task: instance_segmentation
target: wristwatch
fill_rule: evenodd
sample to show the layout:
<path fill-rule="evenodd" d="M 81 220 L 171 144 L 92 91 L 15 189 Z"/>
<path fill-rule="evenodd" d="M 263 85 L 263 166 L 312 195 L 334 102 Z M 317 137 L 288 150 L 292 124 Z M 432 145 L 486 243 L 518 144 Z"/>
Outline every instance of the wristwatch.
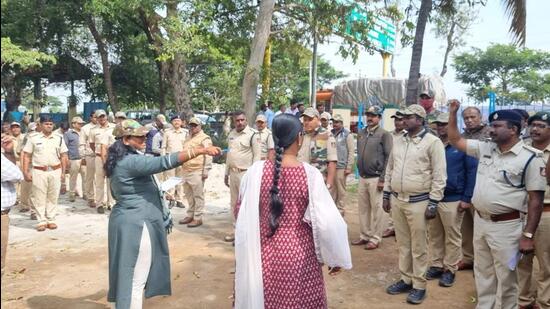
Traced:
<path fill-rule="evenodd" d="M 525 232 L 525 230 L 522 234 L 525 238 L 532 239 L 533 239 L 534 236 L 533 233 Z"/>

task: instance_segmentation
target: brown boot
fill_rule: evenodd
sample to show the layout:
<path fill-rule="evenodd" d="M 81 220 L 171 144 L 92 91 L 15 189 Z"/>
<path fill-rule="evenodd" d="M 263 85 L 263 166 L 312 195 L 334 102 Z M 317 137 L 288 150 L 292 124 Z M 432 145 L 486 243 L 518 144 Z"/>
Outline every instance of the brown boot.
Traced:
<path fill-rule="evenodd" d="M 187 226 L 188 228 L 192 228 L 201 226 L 203 224 L 202 221 L 203 220 L 194 220 L 190 222 Z"/>
<path fill-rule="evenodd" d="M 42 232 L 46 230 L 47 226 L 46 224 L 40 224 L 42 225 L 38 225 L 36 228 L 36 229 L 38 232 Z"/>
<path fill-rule="evenodd" d="M 194 221 L 192 217 L 185 217 L 184 219 L 180 220 L 179 219 L 179 224 L 183 224 L 181 225 L 192 223 L 190 222 Z"/>

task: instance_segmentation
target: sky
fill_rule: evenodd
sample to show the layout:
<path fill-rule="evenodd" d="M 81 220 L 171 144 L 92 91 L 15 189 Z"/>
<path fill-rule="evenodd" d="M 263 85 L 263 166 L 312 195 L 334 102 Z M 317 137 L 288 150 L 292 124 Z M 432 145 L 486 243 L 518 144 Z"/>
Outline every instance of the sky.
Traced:
<path fill-rule="evenodd" d="M 478 19 L 465 38 L 466 45 L 456 49 L 453 53 L 468 51 L 473 47 L 484 49 L 492 43 L 510 43 L 513 37 L 508 33 L 509 21 L 501 0 L 487 0 L 487 5 L 479 7 Z M 338 49 L 337 36 L 328 43 L 319 46 L 319 54 L 329 61 L 332 66 L 348 75 L 344 80 L 350 80 L 360 77 L 368 77 L 377 78 L 382 77 L 382 59 L 379 53 L 372 55 L 366 52 L 361 52 L 355 65 L 351 59 L 344 59 L 337 54 Z M 527 0 L 527 34 L 526 47 L 541 50 L 550 51 L 550 18 L 548 14 L 550 10 L 550 0 Z M 431 28 L 425 32 L 421 69 L 422 74 L 439 74 L 442 65 L 445 48 L 444 41 L 436 39 Z M 466 97 L 467 86 L 455 80 L 455 72 L 450 64 L 444 79 L 447 99 L 457 98 L 463 101 Z M 397 77 L 404 78 L 408 77 L 412 48 L 412 46 L 398 50 L 395 56 L 395 65 Z M 48 94 L 60 97 L 64 103 L 70 94 L 68 87 L 47 87 Z M 329 88 L 339 84 L 342 80 L 332 82 Z M 83 85 L 79 85 L 76 92 L 82 93 Z M 82 104 L 79 104 L 78 111 L 83 110 Z M 90 99 L 86 97 L 80 98 L 85 101 Z"/>
<path fill-rule="evenodd" d="M 478 19 L 465 38 L 466 45 L 454 51 L 454 53 L 468 51 L 473 47 L 484 49 L 492 43 L 502 43 L 506 44 L 512 42 L 512 37 L 508 33 L 509 21 L 501 0 L 488 0 L 486 7 L 480 7 Z M 382 58 L 378 52 L 372 55 L 363 51 L 355 64 L 349 59 L 343 59 L 337 53 L 338 49 L 337 38 L 333 38 L 333 43 L 321 45 L 318 52 L 333 66 L 347 75 L 344 81 L 363 77 L 382 78 Z M 550 19 L 547 14 L 550 10 L 550 0 L 527 0 L 527 37 L 526 44 L 527 48 L 550 51 Z M 440 74 L 446 45 L 444 41 L 436 38 L 431 28 L 425 32 L 421 69 L 421 74 Z M 455 80 L 455 72 L 449 64 L 448 71 L 444 78 L 447 99 L 453 98 L 466 99 L 467 86 Z M 408 78 L 412 49 L 412 45 L 402 49 L 397 51 L 395 62 L 396 73 L 398 78 Z M 329 87 L 333 87 L 343 80 L 333 81 Z"/>

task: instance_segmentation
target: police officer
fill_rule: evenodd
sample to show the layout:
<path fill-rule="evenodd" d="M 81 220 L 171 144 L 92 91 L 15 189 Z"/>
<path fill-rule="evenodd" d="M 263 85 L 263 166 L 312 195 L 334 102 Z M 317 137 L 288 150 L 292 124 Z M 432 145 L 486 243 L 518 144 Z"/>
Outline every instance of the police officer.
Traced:
<path fill-rule="evenodd" d="M 188 204 L 187 216 L 183 219 L 179 221 L 179 224 L 186 224 L 190 228 L 201 226 L 203 222 L 204 198 L 204 183 L 212 166 L 212 157 L 204 155 L 196 157 L 188 161 L 183 164 L 183 185 Z M 186 139 L 183 149 L 194 149 L 202 145 L 204 148 L 212 146 L 211 138 L 203 132 L 201 121 L 194 117 L 189 120 L 189 126 L 190 136 Z"/>
<path fill-rule="evenodd" d="M 426 114 L 425 109 L 416 103 L 399 112 L 403 117 L 407 133 L 401 138 L 395 141 L 387 164 L 384 187 L 383 200 L 383 208 L 387 213 L 391 209 L 399 252 L 399 268 L 402 279 L 387 288 L 387 294 L 409 293 L 406 302 L 420 305 L 426 296 L 426 281 L 425 274 L 428 268 L 427 243 L 427 220 L 435 218 L 438 205 L 442 198 L 446 182 L 446 163 L 443 143 L 435 136 L 428 133 L 428 129 L 424 125 Z"/>
<path fill-rule="evenodd" d="M 393 140 L 399 139 L 399 138 L 403 136 L 406 132 L 404 124 L 403 117 L 401 114 L 396 114 L 389 117 L 393 119 L 394 123 L 394 129 L 391 133 Z M 387 227 L 382 234 L 382 238 L 386 238 L 388 237 L 395 236 L 395 232 L 393 224 L 393 221 L 390 214 L 388 218 L 387 225 Z"/>
<path fill-rule="evenodd" d="M 366 112 L 368 126 L 358 133 L 358 160 L 357 164 L 360 177 L 358 187 L 358 194 L 359 202 L 358 206 L 360 229 L 359 239 L 352 242 L 352 245 L 365 245 L 366 250 L 376 250 L 381 242 L 383 230 L 387 220 L 387 214 L 384 213 L 382 207 L 382 191 L 384 186 L 386 165 L 388 161 L 392 148 L 393 140 L 390 133 L 383 129 L 380 125 L 380 121 L 383 114 L 383 109 L 377 106 L 370 106 Z"/>
<path fill-rule="evenodd" d="M 184 122 L 180 115 L 176 115 L 171 118 L 171 121 L 173 128 L 166 130 L 162 142 L 162 151 L 163 155 L 182 151 L 184 143 L 189 134 L 188 130 L 184 128 L 185 123 Z M 183 186 L 180 184 L 168 191 L 171 207 L 176 203 L 176 207 L 184 208 L 183 200 L 184 196 Z M 182 167 L 180 165 L 174 169 L 165 171 L 165 175 L 167 178 L 174 177 L 182 177 L 183 175 Z"/>
<path fill-rule="evenodd" d="M 493 308 L 499 303 L 503 309 L 518 307 L 518 284 L 514 261 L 520 259 L 522 254 L 532 254 L 534 249 L 534 237 L 541 215 L 546 182 L 541 172 L 545 169 L 541 152 L 524 144 L 520 137 L 521 127 L 521 117 L 518 113 L 508 110 L 499 110 L 489 115 L 491 141 L 481 141 L 461 138 L 458 130 L 456 117 L 460 104 L 457 100 L 451 100 L 449 107 L 450 113 L 448 134 L 450 143 L 456 148 L 479 160 L 476 182 L 472 201 L 475 208 L 474 227 L 474 248 L 475 258 L 474 271 L 478 301 L 477 308 Z M 528 213 L 525 226 L 521 217 Z"/>
<path fill-rule="evenodd" d="M 267 117 L 261 114 L 256 117 L 256 124 L 257 132 L 254 137 L 256 143 L 253 143 L 255 152 L 254 157 L 259 160 L 270 160 L 274 158 L 274 143 L 271 131 L 267 127 Z"/>
<path fill-rule="evenodd" d="M 21 208 L 20 212 L 24 212 L 31 211 L 30 218 L 32 220 L 37 220 L 37 216 L 31 206 L 32 204 L 31 200 L 32 186 L 32 182 L 31 182 L 25 180 L 21 182 L 21 189 L 20 194 L 21 198 L 20 202 L 21 204 Z M 16 152 L 20 158 L 20 165 L 22 168 L 23 154 L 23 149 L 29 140 L 29 139 L 38 134 L 41 129 L 39 125 L 35 122 L 30 122 L 27 128 L 28 130 L 26 134 L 24 134 L 23 141 L 17 146 Z M 30 162 L 28 167 L 29 171 L 27 172 L 32 172 L 32 162 Z"/>
<path fill-rule="evenodd" d="M 95 155 L 94 151 L 90 147 L 90 135 L 91 131 L 97 124 L 97 119 L 95 115 L 95 110 L 90 115 L 90 122 L 86 124 L 82 127 L 82 138 L 85 142 L 84 157 L 82 163 L 86 168 L 84 183 L 84 195 L 88 202 L 88 206 L 94 208 L 96 207 L 95 198 Z"/>
<path fill-rule="evenodd" d="M 332 128 L 330 125 L 331 114 L 327 112 L 323 112 L 320 116 L 321 127 L 322 127 L 327 130 L 332 130 Z"/>
<path fill-rule="evenodd" d="M 331 194 L 340 213 L 343 217 L 345 213 L 346 181 L 347 176 L 351 174 L 355 160 L 355 142 L 353 136 L 350 131 L 344 128 L 343 119 L 341 115 L 338 114 L 333 117 L 333 128 L 332 133 L 336 141 L 338 162 L 337 160 L 336 171 L 335 184 L 331 191 Z"/>
<path fill-rule="evenodd" d="M 65 170 L 68 165 L 67 154 L 68 151 L 62 136 L 53 134 L 53 120 L 47 116 L 42 116 L 40 120 L 42 132 L 30 138 L 27 142 L 23 149 L 23 155 L 22 168 L 26 181 L 32 182 L 31 198 L 31 202 L 39 221 L 36 227 L 37 231 L 43 231 L 47 228 L 56 230 L 57 226 L 55 219 L 57 212 L 57 205 L 62 177 L 65 177 Z M 32 173 L 28 168 L 32 161 Z"/>
<path fill-rule="evenodd" d="M 520 308 L 536 308 L 537 304 L 540 308 L 550 308 L 550 202 L 550 186 L 547 186 L 544 197 L 543 212 L 536 232 L 534 237 L 535 243 L 535 253 L 538 263 L 538 273 L 533 272 L 533 255 L 527 255 L 522 258 L 518 266 L 518 274 L 520 294 L 519 295 L 519 302 Z M 530 139 L 524 142 L 543 152 L 543 159 L 548 164 L 550 157 L 550 112 L 539 112 L 529 118 L 528 123 L 529 133 Z M 532 280 L 534 274 L 537 279 L 536 281 Z M 549 171 L 545 171 L 547 177 Z M 533 282 L 537 283 L 533 286 Z"/>
<path fill-rule="evenodd" d="M 225 185 L 230 188 L 230 204 L 233 221 L 235 220 L 233 215 L 238 196 L 241 179 L 244 174 L 254 161 L 259 160 L 254 157 L 253 144 L 256 131 L 248 126 L 244 111 L 237 111 L 233 113 L 233 123 L 235 127 L 230 133 L 228 137 L 228 150 L 226 162 L 226 167 L 224 181 Z M 230 234 L 225 237 L 225 241 L 230 242 L 234 242 L 234 234 Z"/>
<path fill-rule="evenodd" d="M 426 274 L 426 278 L 430 280 L 439 278 L 439 285 L 443 287 L 451 287 L 455 281 L 455 274 L 457 270 L 457 265 L 461 258 L 461 236 L 460 231 L 463 212 L 459 212 L 462 203 L 470 204 L 474 188 L 477 166 L 477 162 L 473 157 L 469 156 L 449 145 L 448 138 L 448 123 L 449 115 L 441 112 L 434 122 L 437 127 L 437 134 L 445 146 L 445 154 L 447 165 L 447 181 L 443 198 L 437 209 L 436 219 L 429 221 L 429 234 L 430 254 L 431 260 L 430 267 Z"/>
<path fill-rule="evenodd" d="M 13 143 L 14 155 L 16 162 L 16 166 L 20 168 L 21 167 L 20 162 L 20 154 L 17 150 L 20 148 L 23 141 L 25 135 L 21 133 L 21 127 L 20 123 L 16 122 L 12 122 L 10 125 L 10 132 L 12 139 Z M 14 185 L 16 186 L 17 198 L 16 204 L 19 204 L 21 199 L 21 183 L 19 182 Z M 21 208 L 22 211 L 25 208 Z"/>
<path fill-rule="evenodd" d="M 85 142 L 83 138 L 81 129 L 84 123 L 81 117 L 76 116 L 72 118 L 71 124 L 72 128 L 67 131 L 64 135 L 64 139 L 68 149 L 68 155 L 70 163 L 69 170 L 69 200 L 74 203 L 76 196 L 76 190 L 78 175 L 81 174 L 82 184 L 84 184 L 85 178 L 85 168 L 82 164 L 83 156 L 84 154 Z"/>
<path fill-rule="evenodd" d="M 462 258 L 458 265 L 458 271 L 462 270 L 473 269 L 474 260 L 473 241 L 473 232 L 474 210 L 471 204 L 462 203 L 462 205 L 467 207 L 463 209 L 459 209 L 459 211 L 464 213 L 461 227 L 462 243 Z M 477 107 L 471 106 L 465 108 L 462 113 L 462 116 L 465 126 L 462 136 L 467 139 L 471 139 L 484 140 L 489 138 L 490 127 L 484 124 L 483 125 L 481 112 Z"/>
<path fill-rule="evenodd" d="M 336 171 L 337 154 L 335 138 L 330 131 L 320 126 L 320 114 L 313 108 L 308 106 L 302 115 L 303 125 L 306 133 L 299 151 L 298 156 L 299 161 L 308 163 L 316 167 L 323 175 L 325 179 L 326 185 L 329 190 L 334 186 L 334 182 Z"/>
<path fill-rule="evenodd" d="M 95 202 L 91 207 L 97 206 L 97 212 L 101 214 L 105 213 L 105 208 L 110 207 L 113 200 L 109 186 L 109 184 L 103 168 L 104 162 L 102 155 L 102 145 L 106 144 L 115 127 L 113 123 L 108 123 L 107 113 L 101 109 L 95 110 L 95 115 L 97 119 L 97 124 L 90 132 L 88 141 L 90 148 L 94 151 L 95 157 Z"/>

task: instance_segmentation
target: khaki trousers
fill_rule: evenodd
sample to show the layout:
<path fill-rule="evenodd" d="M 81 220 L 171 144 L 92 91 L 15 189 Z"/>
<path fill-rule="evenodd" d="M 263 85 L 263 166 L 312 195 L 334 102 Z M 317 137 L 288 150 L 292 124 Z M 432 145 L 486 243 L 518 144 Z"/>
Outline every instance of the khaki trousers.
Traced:
<path fill-rule="evenodd" d="M 84 184 L 85 180 L 85 175 L 86 170 L 85 166 L 81 165 L 82 160 L 78 159 L 79 160 L 70 160 L 69 177 L 69 192 L 74 193 L 78 191 L 82 192 L 80 193 L 84 195 L 85 195 L 86 192 L 82 188 L 79 190 L 76 190 L 77 185 L 78 175 L 80 174 L 82 180 L 82 184 Z"/>
<path fill-rule="evenodd" d="M 330 191 L 332 197 L 340 213 L 344 216 L 345 210 L 346 186 L 346 182 L 345 169 L 336 169 L 336 175 L 334 185 Z"/>
<path fill-rule="evenodd" d="M 32 209 L 31 195 L 32 193 L 32 182 L 28 182 L 24 180 L 21 182 L 20 201 L 20 205 L 21 209 Z"/>
<path fill-rule="evenodd" d="M 174 188 L 168 190 L 169 195 L 175 199 L 175 201 L 183 203 L 184 199 L 184 192 L 183 185 L 179 184 Z M 167 179 L 171 177 L 183 177 L 183 171 L 181 166 L 165 171 L 166 180 Z"/>
<path fill-rule="evenodd" d="M 543 212 L 535 236 L 535 255 L 539 265 L 539 269 L 536 275 L 536 286 L 532 286 L 533 280 L 533 254 L 523 256 L 518 266 L 518 279 L 520 292 L 519 297 L 519 304 L 523 306 L 527 306 L 535 302 L 539 305 L 541 309 L 550 309 L 550 212 Z"/>
<path fill-rule="evenodd" d="M 1 262 L 1 275 L 2 277 L 4 273 L 6 254 L 8 242 L 9 225 L 10 221 L 9 216 L 8 214 L 2 214 L 1 217 L 1 229 L 0 233 L 1 239 L 1 258 L 0 256 Z"/>
<path fill-rule="evenodd" d="M 85 183 L 84 185 L 85 191 L 84 193 L 89 201 L 95 201 L 95 189 L 96 191 L 95 184 L 95 155 L 91 155 L 93 156 L 86 156 L 85 158 L 86 164 Z"/>
<path fill-rule="evenodd" d="M 474 218 L 474 248 L 476 260 L 474 264 L 474 271 L 476 287 L 478 299 L 477 309 L 496 308 L 499 303 L 502 309 L 513 309 L 518 308 L 518 299 L 519 293 L 518 289 L 517 272 L 509 269 L 508 263 L 517 253 L 520 239 L 522 232 L 522 220 L 520 219 L 497 222 L 488 221 L 481 218 L 476 214 Z"/>
<path fill-rule="evenodd" d="M 465 263 L 470 264 L 474 263 L 474 250 L 473 245 L 474 223 L 474 213 L 475 211 L 473 207 L 471 207 L 464 211 L 464 213 L 461 227 L 462 243 L 462 261 Z"/>
<path fill-rule="evenodd" d="M 367 241 L 370 241 L 376 244 L 381 243 L 382 235 L 387 218 L 387 214 L 383 211 L 382 204 L 382 192 L 377 190 L 378 177 L 368 178 L 364 178 L 360 177 L 358 187 L 358 207 L 360 230 L 360 238 Z"/>
<path fill-rule="evenodd" d="M 35 169 L 32 170 L 32 183 L 31 204 L 37 216 L 38 225 L 43 225 L 51 223 L 55 223 L 55 218 L 57 214 L 57 206 L 61 183 L 61 168 L 51 171 L 43 171 Z"/>
<path fill-rule="evenodd" d="M 230 171 L 229 174 L 230 195 L 231 211 L 231 217 L 233 221 L 233 226 L 235 223 L 235 209 L 239 193 L 240 184 L 241 180 L 245 173 L 245 171 L 240 172 L 236 171 Z"/>
<path fill-rule="evenodd" d="M 444 268 L 454 273 L 457 271 L 457 265 L 461 258 L 461 236 L 460 231 L 463 213 L 458 213 L 457 209 L 459 201 L 454 202 L 440 202 L 437 209 L 436 218 L 428 221 L 428 231 L 429 235 L 428 239 L 430 247 L 431 259 L 431 266 Z"/>
<path fill-rule="evenodd" d="M 425 217 L 425 211 L 428 204 L 428 200 L 420 202 L 412 203 L 402 201 L 393 196 L 391 198 L 392 214 L 399 254 L 399 268 L 401 275 L 401 279 L 408 284 L 412 284 L 415 289 L 426 289 L 426 281 L 425 274 L 428 268 L 427 241 L 427 223 Z"/>
<path fill-rule="evenodd" d="M 183 185 L 186 198 L 187 196 L 188 204 L 187 216 L 196 220 L 202 220 L 202 218 L 204 207 L 204 182 L 202 178 L 202 171 L 193 171 L 185 174 L 183 178 Z"/>
<path fill-rule="evenodd" d="M 105 206 L 103 207 L 113 206 L 114 199 L 111 194 L 110 185 L 110 180 L 106 177 L 101 157 L 96 156 L 95 161 L 95 184 L 96 188 L 95 193 L 95 200 L 98 206 Z"/>

